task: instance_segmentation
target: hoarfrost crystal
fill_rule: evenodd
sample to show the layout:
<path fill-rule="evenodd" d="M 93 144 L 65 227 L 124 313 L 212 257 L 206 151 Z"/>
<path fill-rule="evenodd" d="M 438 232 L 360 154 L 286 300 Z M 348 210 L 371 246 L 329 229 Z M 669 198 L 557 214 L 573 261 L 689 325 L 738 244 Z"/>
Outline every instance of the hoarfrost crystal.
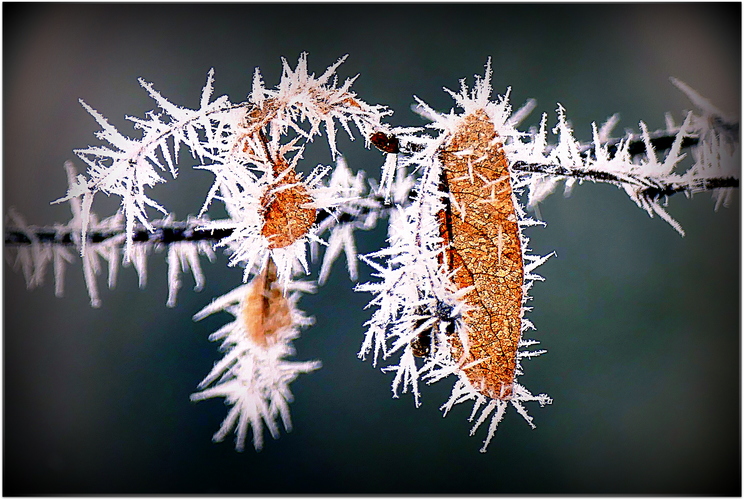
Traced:
<path fill-rule="evenodd" d="M 273 438 L 279 438 L 279 420 L 288 433 L 292 428 L 289 406 L 293 399 L 289 386 L 299 374 L 311 372 L 321 367 L 320 361 L 293 361 L 287 360 L 296 353 L 291 342 L 299 336 L 299 330 L 312 324 L 312 319 L 305 316 L 296 306 L 300 294 L 315 291 L 311 284 L 300 282 L 291 282 L 281 287 L 271 278 L 272 268 L 268 267 L 266 272 L 258 276 L 253 282 L 238 287 L 224 296 L 218 298 L 193 317 L 197 321 L 222 310 L 233 315 L 235 320 L 225 325 L 210 336 L 210 340 L 221 341 L 221 347 L 226 353 L 199 385 L 200 391 L 190 397 L 194 401 L 223 396 L 232 407 L 213 439 L 221 442 L 233 428 L 236 433 L 236 449 L 242 452 L 250 427 L 254 449 L 259 450 L 263 447 L 263 429 L 267 429 Z"/>
<path fill-rule="evenodd" d="M 491 71 L 489 62 L 485 77 L 477 81 L 471 93 L 463 81 L 459 94 L 449 91 L 463 112 L 440 115 L 419 100 L 419 108 L 434 121 L 431 126 L 441 132 L 411 158 L 421 173 L 413 203 L 391 214 L 389 235 L 390 247 L 364 257 L 382 281 L 358 286 L 356 290 L 372 292 L 376 296 L 370 304 L 378 307 L 373 316 L 359 355 L 363 357 L 373 351 L 373 365 L 398 353 L 399 363 L 382 368 L 395 374 L 392 384 L 393 395 L 411 390 L 416 406 L 420 404 L 419 379 L 431 384 L 452 374 L 458 377 L 449 400 L 442 408 L 446 414 L 453 405 L 474 399 L 473 418 L 481 411 L 472 432 L 491 416 L 491 420 L 482 451 L 486 449 L 509 402 L 532 426 L 532 419 L 527 414 L 522 402 L 535 401 L 543 405 L 552 401 L 545 395 L 534 396 L 515 380 L 521 373 L 520 358 L 540 353 L 524 351 L 515 352 L 513 375 L 495 396 L 474 380 L 473 368 L 496 357 L 496 353 L 473 360 L 471 350 L 479 346 L 478 318 L 486 304 L 468 297 L 480 294 L 478 281 L 460 286 L 457 276 L 465 262 L 461 260 L 453 268 L 451 253 L 460 235 L 452 236 L 449 218 L 461 218 L 464 222 L 472 212 L 478 217 L 490 217 L 478 203 L 495 203 L 499 183 L 506 181 L 517 190 L 525 185 L 517 176 L 486 182 L 474 205 L 447 188 L 447 179 L 472 185 L 486 173 L 480 164 L 486 157 L 472 157 L 474 150 L 454 151 L 455 158 L 468 158 L 464 177 L 456 178 L 450 176 L 451 162 L 445 155 L 452 140 L 477 120 L 486 120 L 500 142 L 495 151 L 508 148 L 520 135 L 514 127 L 525 113 L 513 117 L 506 95 L 494 102 L 489 100 Z M 514 195 L 509 194 L 516 211 L 512 216 L 516 232 L 511 241 L 521 249 L 519 258 L 530 262 L 530 272 L 519 269 L 519 281 L 514 285 L 526 292 L 538 277 L 531 270 L 545 260 L 528 254 L 527 240 L 518 228 L 537 223 L 525 215 Z M 516 325 L 520 349 L 535 342 L 521 341 L 521 334 L 533 325 L 522 318 L 527 293 L 519 293 L 517 303 L 512 305 L 520 323 Z M 494 248 L 501 263 L 502 248 L 507 240 L 500 227 Z M 419 368 L 416 356 L 425 357 Z M 384 259 L 385 265 L 377 264 L 373 259 Z M 478 140 L 490 140 L 479 132 Z"/>
<path fill-rule="evenodd" d="M 175 105 L 144 79 L 139 81 L 158 106 L 141 117 L 128 117 L 142 137 L 128 138 L 88 104 L 80 102 L 102 128 L 96 136 L 105 143 L 75 151 L 89 168 L 79 176 L 71 162 L 66 162 L 68 193 L 55 202 L 70 202 L 72 220 L 49 228 L 32 227 L 12 208 L 7 214 L 6 241 L 20 243 L 5 258 L 23 274 L 29 289 L 41 285 L 47 270 L 53 268 L 56 295 L 62 296 L 66 267 L 79 253 L 92 307 L 102 304 L 97 279 L 106 263 L 108 288 L 115 287 L 120 265 L 135 267 L 142 288 L 147 284 L 147 261 L 152 254 L 164 252 L 168 267 L 168 306 L 175 306 L 183 271 L 192 273 L 195 291 L 204 286 L 200 257 L 216 260 L 215 249 L 225 249 L 229 265 L 241 268 L 244 284 L 216 299 L 194 317 L 196 321 L 222 310 L 235 318 L 210 336 L 226 353 L 199 385 L 194 401 L 223 396 L 230 409 L 214 439 L 219 441 L 235 430 L 237 450 L 243 449 L 250 430 L 254 448 L 261 449 L 265 430 L 273 437 L 291 429 L 289 385 L 301 374 L 319 369 L 320 361 L 292 361 L 294 339 L 313 322 L 296 307 L 300 294 L 314 291 L 313 284 L 295 279 L 310 272 L 310 262 L 322 259 L 318 280 L 323 285 L 335 260 L 344 253 L 350 279 L 358 278 L 357 258 L 370 265 L 375 281 L 356 285 L 356 290 L 371 293 L 374 310 L 358 355 L 392 374 L 392 397 L 411 392 L 416 406 L 421 404 L 420 385 L 455 376 L 451 395 L 441 408 L 446 416 L 457 403 L 472 402 L 471 434 L 486 426 L 485 452 L 510 405 L 534 428 L 527 405 L 552 403 L 547 394 L 534 395 L 519 382 L 523 361 L 545 352 L 531 348 L 538 343 L 523 336 L 535 327 L 525 316 L 532 283 L 543 279 L 533 271 L 552 255 L 532 255 L 523 228 L 543 223 L 528 216 L 525 207 L 538 214 L 538 205 L 564 181 L 566 194 L 585 181 L 612 183 L 651 216 L 657 215 L 683 236 L 682 227 L 666 210 L 664 201 L 673 194 L 713 191 L 717 207 L 726 204 L 740 181 L 739 118 L 727 116 L 683 82 L 672 80 L 697 109 L 686 114 L 679 125 L 667 114 L 665 130 L 650 131 L 644 121 L 637 124 L 641 132 L 613 140 L 611 134 L 620 119 L 614 114 L 602 125 L 591 124 L 592 142 L 577 142 L 563 106 L 558 105 L 553 128 L 544 113 L 538 127 L 522 132 L 517 127 L 536 106 L 534 99 L 513 113 L 508 94 L 491 99 L 491 63 L 470 90 L 463 79 L 458 92 L 448 90 L 458 109 L 441 114 L 416 97 L 415 111 L 431 122 L 426 128 L 392 127 L 382 122 L 392 112 L 383 106 L 366 104 L 350 88 L 356 77 L 339 84 L 336 73 L 345 55 L 318 76 L 308 72 L 307 55 L 302 53 L 294 69 L 282 58 L 282 76 L 276 88 L 267 88 L 257 68 L 247 100 L 234 104 L 225 96 L 214 98 L 214 70 L 209 70 L 196 110 Z M 177 177 L 179 152 L 185 148 L 200 168 L 215 176 L 197 215 L 181 223 L 150 195 L 151 187 Z M 336 134 L 340 127 L 354 141 L 354 132 L 386 154 L 377 182 L 351 170 L 338 149 Z M 383 216 L 389 218 L 388 247 L 358 257 L 354 231 L 371 230 Z M 331 163 L 318 166 L 305 175 L 298 171 L 306 146 L 318 136 L 326 136 Z M 120 197 L 121 207 L 113 216 L 100 219 L 91 208 L 98 192 Z M 213 220 L 208 210 L 216 203 L 224 205 L 226 217 Z"/>

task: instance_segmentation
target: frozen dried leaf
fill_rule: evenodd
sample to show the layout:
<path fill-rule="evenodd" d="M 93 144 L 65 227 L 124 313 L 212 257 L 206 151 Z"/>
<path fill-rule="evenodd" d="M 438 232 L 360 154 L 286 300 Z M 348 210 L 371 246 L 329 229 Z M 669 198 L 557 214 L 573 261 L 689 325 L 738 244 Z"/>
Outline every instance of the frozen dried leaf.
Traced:
<path fill-rule="evenodd" d="M 264 224 L 261 231 L 262 235 L 269 239 L 269 249 L 282 248 L 288 246 L 304 236 L 308 232 L 315 222 L 316 210 L 309 206 L 313 201 L 306 188 L 299 180 L 293 168 L 280 158 L 275 165 L 275 172 L 281 178 L 269 188 L 261 200 L 261 204 L 264 208 Z"/>
<path fill-rule="evenodd" d="M 444 258 L 449 269 L 454 270 L 453 281 L 459 289 L 471 288 L 463 298 L 469 309 L 464 316 L 465 334 L 449 336 L 453 350 L 469 380 L 476 390 L 490 398 L 505 399 L 511 396 L 516 367 L 516 355 L 521 332 L 523 285 L 523 261 L 520 236 L 507 161 L 493 124 L 482 110 L 464 117 L 462 124 L 444 148 L 440 156 L 443 167 L 443 186 L 450 195 L 448 206 L 440 212 L 440 228 L 446 249 Z"/>
<path fill-rule="evenodd" d="M 249 339 L 255 344 L 266 347 L 272 342 L 277 332 L 284 328 L 292 327 L 292 319 L 290 305 L 279 286 L 277 279 L 276 266 L 270 260 L 263 272 L 254 278 L 242 303 L 240 317 Z"/>

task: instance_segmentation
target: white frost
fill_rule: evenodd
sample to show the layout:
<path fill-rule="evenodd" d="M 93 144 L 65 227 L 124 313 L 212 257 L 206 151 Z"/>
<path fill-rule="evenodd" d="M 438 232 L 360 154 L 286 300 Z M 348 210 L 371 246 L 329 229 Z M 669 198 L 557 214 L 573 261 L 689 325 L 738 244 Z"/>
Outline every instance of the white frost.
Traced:
<path fill-rule="evenodd" d="M 259 451 L 263 445 L 264 427 L 274 439 L 279 437 L 279 420 L 287 432 L 292 431 L 289 404 L 293 399 L 289 386 L 299 374 L 311 372 L 321 367 L 320 361 L 291 361 L 287 359 L 295 354 L 291 341 L 298 337 L 300 328 L 312 325 L 312 319 L 305 316 L 296 306 L 301 292 L 314 291 L 308 283 L 290 282 L 285 288 L 292 318 L 292 325 L 277 331 L 274 342 L 265 347 L 250 341 L 244 326 L 245 318 L 242 318 L 241 301 L 252 284 L 242 285 L 214 301 L 193 317 L 196 321 L 220 311 L 225 311 L 234 316 L 235 320 L 225 325 L 211 336 L 210 340 L 221 341 L 221 349 L 226 351 L 223 359 L 215 364 L 212 370 L 197 387 L 201 390 L 190 397 L 194 401 L 223 396 L 227 404 L 232 406 L 218 432 L 213 436 L 214 441 L 221 441 L 234 429 L 236 433 L 236 450 L 243 451 L 249 428 L 254 448 Z"/>
<path fill-rule="evenodd" d="M 419 380 L 431 384 L 453 375 L 457 377 L 450 398 L 442 407 L 445 416 L 454 405 L 473 400 L 474 404 L 471 420 L 480 412 L 471 435 L 490 417 L 490 423 L 482 451 L 486 450 L 509 404 L 532 425 L 523 403 L 536 401 L 543 405 L 551 402 L 547 395 L 534 396 L 515 380 L 512 394 L 508 401 L 484 398 L 470 383 L 461 368 L 460 360 L 451 354 L 446 334 L 447 324 L 452 321 L 463 345 L 467 346 L 466 324 L 459 318 L 468 311 L 462 297 L 468 290 L 457 290 L 441 261 L 442 244 L 437 213 L 444 208 L 443 199 L 449 195 L 439 190 L 442 167 L 438 159 L 440 146 L 459 128 L 463 116 L 483 110 L 492 121 L 500 138 L 512 145 L 521 137 L 515 127 L 534 104 L 529 103 L 514 117 L 506 95 L 490 101 L 490 60 L 484 78 L 477 78 L 473 89 L 469 90 L 463 80 L 459 94 L 449 91 L 461 109 L 461 113 L 438 114 L 419 100 L 419 106 L 433 122 L 430 127 L 442 131 L 409 159 L 409 165 L 421 173 L 414 188 L 417 194 L 411 203 L 392 212 L 390 216 L 388 247 L 361 258 L 375 270 L 373 274 L 379 281 L 357 285 L 356 290 L 374 294 L 369 306 L 376 306 L 359 353 L 361 359 L 372 353 L 373 365 L 396 356 L 398 361 L 383 367 L 381 371 L 395 374 L 391 385 L 394 397 L 411 390 L 416 406 L 420 404 Z M 532 281 L 543 279 L 532 271 L 551 256 L 540 257 L 529 254 L 527 237 L 520 234 L 526 267 L 524 289 L 529 291 Z M 431 351 L 423 361 L 416 361 L 411 344 L 420 332 L 431 328 Z M 520 341 L 520 350 L 517 355 L 517 376 L 522 374 L 520 359 L 538 355 L 544 351 L 524 351 L 535 341 Z M 539 223 L 527 217 L 515 196 L 519 228 Z M 450 321 L 439 321 L 436 311 L 443 306 L 451 308 Z M 519 176 L 512 176 L 512 183 L 516 193 L 527 185 Z M 566 141 L 563 147 L 570 155 L 577 154 L 575 145 Z M 524 319 L 521 330 L 533 329 L 532 323 Z M 458 207 L 461 214 L 468 207 Z M 525 292 L 523 301 L 530 299 Z"/>

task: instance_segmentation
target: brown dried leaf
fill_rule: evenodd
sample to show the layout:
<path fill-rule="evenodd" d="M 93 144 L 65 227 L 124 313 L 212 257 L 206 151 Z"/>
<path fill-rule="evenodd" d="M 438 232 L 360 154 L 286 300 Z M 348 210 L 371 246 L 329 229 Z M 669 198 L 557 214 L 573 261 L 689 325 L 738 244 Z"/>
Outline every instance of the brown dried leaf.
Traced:
<path fill-rule="evenodd" d="M 260 202 L 263 208 L 264 225 L 260 233 L 269 239 L 269 249 L 282 248 L 290 245 L 306 234 L 315 222 L 317 211 L 309 206 L 313 201 L 306 188 L 299 180 L 292 166 L 288 165 L 284 159 L 280 157 L 275 163 L 275 174 L 278 175 L 286 171 L 280 180 L 269 187 Z"/>
<path fill-rule="evenodd" d="M 439 213 L 441 234 L 447 247 L 445 257 L 448 268 L 456 270 L 453 279 L 459 289 L 473 287 L 464 297 L 468 310 L 464 318 L 467 341 L 465 348 L 458 335 L 450 335 L 450 344 L 471 384 L 482 394 L 491 398 L 504 399 L 511 396 L 516 367 L 516 354 L 521 331 L 523 284 L 523 258 L 507 160 L 492 123 L 482 110 L 465 117 L 463 123 L 441 152 L 440 159 L 444 167 L 443 182 L 451 195 L 450 205 Z"/>
<path fill-rule="evenodd" d="M 253 343 L 266 348 L 275 338 L 276 332 L 292 325 L 291 313 L 289 303 L 279 286 L 277 282 L 276 267 L 271 259 L 263 272 L 254 278 L 242 303 L 240 317 L 248 337 Z"/>

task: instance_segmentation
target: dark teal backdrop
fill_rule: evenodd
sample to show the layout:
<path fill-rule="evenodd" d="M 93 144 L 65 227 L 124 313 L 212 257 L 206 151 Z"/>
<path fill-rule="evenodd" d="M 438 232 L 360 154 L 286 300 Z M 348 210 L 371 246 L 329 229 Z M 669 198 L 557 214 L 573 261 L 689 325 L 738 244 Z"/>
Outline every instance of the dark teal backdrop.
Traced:
<path fill-rule="evenodd" d="M 213 445 L 210 440 L 228 409 L 218 400 L 193 404 L 187 398 L 220 355 L 206 337 L 228 319 L 227 315 L 193 323 L 190 317 L 213 298 L 240 283 L 241 271 L 227 268 L 225 256 L 205 266 L 207 289 L 194 294 L 186 276 L 176 309 L 166 309 L 166 266 L 162 252 L 150 259 L 148 288 L 139 291 L 133 269 L 123 269 L 116 290 L 102 289 L 103 308 L 90 308 L 79 262 L 68 269 L 65 297 L 55 299 L 52 280 L 43 288 L 26 292 L 22 276 L 4 265 L 3 494 L 210 493 L 396 493 L 741 494 L 740 231 L 740 192 L 735 192 L 731 206 L 715 213 L 709 193 L 670 199 L 669 211 L 688 232 L 684 239 L 659 218 L 650 218 L 616 188 L 586 183 L 565 199 L 559 191 L 539 206 L 547 227 L 528 230 L 536 254 L 558 253 L 538 271 L 547 279 L 532 288 L 534 335 L 549 354 L 525 363 L 524 384 L 533 391 L 550 393 L 555 403 L 545 408 L 529 407 L 538 429 L 532 430 L 510 409 L 486 455 L 478 453 L 484 430 L 469 438 L 468 407 L 458 407 L 444 420 L 438 409 L 449 393 L 450 381 L 423 388 L 423 406 L 416 410 L 410 397 L 391 399 L 390 376 L 355 358 L 371 311 L 362 309 L 371 297 L 354 292 L 340 260 L 329 283 L 300 303 L 317 321 L 296 344 L 299 359 L 322 359 L 324 367 L 292 385 L 294 432 L 267 442 L 263 452 L 234 452 L 232 439 Z M 136 81 L 141 76 L 175 103 L 196 107 L 208 70 L 215 67 L 215 92 L 237 101 L 248 95 L 254 67 L 260 67 L 268 87 L 278 83 L 281 55 L 294 65 L 300 52 L 308 50 L 310 68 L 318 74 L 343 54 L 351 54 L 339 71 L 343 78 L 361 73 L 353 88 L 366 101 L 394 108 L 393 125 L 417 125 L 423 122 L 408 109 L 415 94 L 437 109 L 449 110 L 453 103 L 441 87 L 458 88 L 458 80 L 480 74 L 489 55 L 493 60 L 495 90 L 502 94 L 510 85 L 515 106 L 534 96 L 539 107 L 525 125 L 536 125 L 545 110 L 554 124 L 556 103 L 564 105 L 579 138 L 589 140 L 592 124 L 620 111 L 619 132 L 646 120 L 650 129 L 662 128 L 667 110 L 679 121 L 690 104 L 667 80 L 672 75 L 686 82 L 723 109 L 739 116 L 741 83 L 741 4 L 712 4 L 302 4 L 154 5 L 146 4 L 3 4 L 3 146 L 4 210 L 13 205 L 34 225 L 69 221 L 68 206 L 48 204 L 66 193 L 63 161 L 74 158 L 72 150 L 96 143 L 97 125 L 77 102 L 81 97 L 116 125 L 134 133 L 124 115 L 140 116 L 155 105 Z M 211 179 L 207 172 L 192 170 L 184 154 L 179 179 L 154 190 L 159 201 L 181 218 L 198 211 Z M 381 155 L 341 138 L 340 146 L 352 167 L 378 179 Z M 358 240 L 361 253 L 384 245 L 384 226 Z M 321 142 L 308 153 L 306 164 L 329 163 Z M 97 212 L 111 215 L 117 202 L 99 195 Z"/>

